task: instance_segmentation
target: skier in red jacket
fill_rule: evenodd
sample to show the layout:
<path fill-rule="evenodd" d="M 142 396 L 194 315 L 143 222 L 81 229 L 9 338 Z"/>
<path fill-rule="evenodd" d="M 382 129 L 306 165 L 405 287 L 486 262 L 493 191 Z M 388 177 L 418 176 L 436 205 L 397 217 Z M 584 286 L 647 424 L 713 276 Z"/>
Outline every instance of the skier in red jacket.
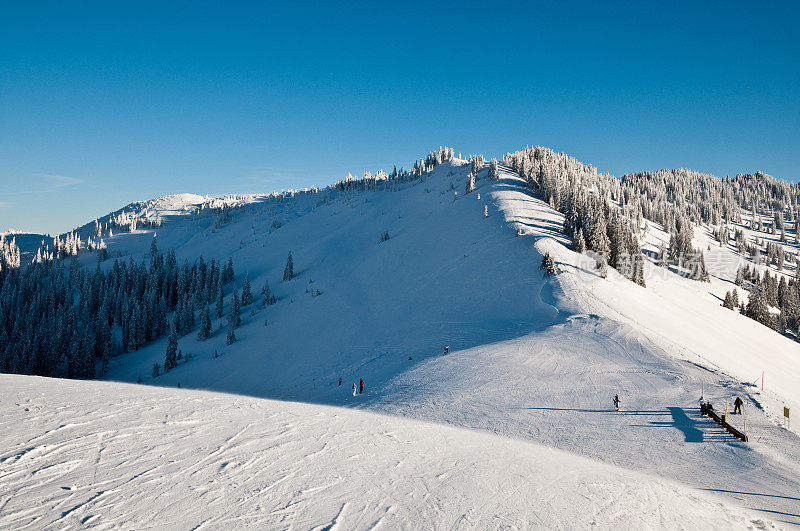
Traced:
<path fill-rule="evenodd" d="M 364 382 L 363 378 L 360 379 L 359 390 L 359 394 L 362 394 L 364 389 Z"/>

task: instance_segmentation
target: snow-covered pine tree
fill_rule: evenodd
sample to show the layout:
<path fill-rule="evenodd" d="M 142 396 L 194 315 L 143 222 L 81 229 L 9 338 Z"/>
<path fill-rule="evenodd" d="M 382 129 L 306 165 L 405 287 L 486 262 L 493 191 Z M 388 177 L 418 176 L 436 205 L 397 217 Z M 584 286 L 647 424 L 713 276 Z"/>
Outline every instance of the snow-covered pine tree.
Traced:
<path fill-rule="evenodd" d="M 286 265 L 284 270 L 283 279 L 284 282 L 292 280 L 294 277 L 293 258 L 290 250 L 288 253 Z"/>
<path fill-rule="evenodd" d="M 208 339 L 211 335 L 213 329 L 208 305 L 201 311 L 200 318 L 200 325 L 197 336 L 199 341 L 204 341 Z"/>
<path fill-rule="evenodd" d="M 744 277 L 743 266 L 739 266 L 737 270 L 737 272 L 735 280 L 735 285 L 742 287 L 744 286 Z"/>
<path fill-rule="evenodd" d="M 698 281 L 710 283 L 709 274 L 707 270 L 704 258 L 704 253 L 700 252 L 700 269 Z"/>
<path fill-rule="evenodd" d="M 172 328 L 168 337 L 164 363 L 163 365 L 165 373 L 177 366 L 177 356 L 178 336 L 178 332 L 174 328 Z"/>
<path fill-rule="evenodd" d="M 586 243 L 583 234 L 582 228 L 579 227 L 576 232 L 573 238 L 573 247 L 576 252 L 581 254 L 585 252 L 586 248 Z"/>
<path fill-rule="evenodd" d="M 552 257 L 549 252 L 546 252 L 541 263 L 540 268 L 545 271 L 545 275 L 548 276 L 558 273 L 557 265 Z"/>
<path fill-rule="evenodd" d="M 643 287 L 647 287 L 646 286 L 644 271 L 644 256 L 640 253 L 634 254 L 634 267 L 633 276 L 632 280 L 637 284 Z"/>
<path fill-rule="evenodd" d="M 221 277 L 217 285 L 216 291 L 215 314 L 216 318 L 221 318 L 224 313 L 224 296 L 222 286 L 222 282 Z"/>
<path fill-rule="evenodd" d="M 262 307 L 276 303 L 276 297 L 272 294 L 270 289 L 268 280 L 265 279 L 265 283 L 261 290 L 262 300 Z"/>
<path fill-rule="evenodd" d="M 499 166 L 496 158 L 492 158 L 489 164 L 488 177 L 489 180 L 498 180 L 500 175 L 499 174 Z"/>
<path fill-rule="evenodd" d="M 725 308 L 732 310 L 734 309 L 734 305 L 732 296 L 730 291 L 728 291 L 725 295 L 722 305 Z"/>
<path fill-rule="evenodd" d="M 230 257 L 227 263 L 222 274 L 222 283 L 227 284 L 233 281 L 235 276 L 234 272 L 233 261 Z"/>
<path fill-rule="evenodd" d="M 772 327 L 772 319 L 764 290 L 758 286 L 749 294 L 748 304 L 746 308 L 746 315 L 751 318 L 767 326 Z"/>
<path fill-rule="evenodd" d="M 231 297 L 230 309 L 228 319 L 229 327 L 235 328 L 241 325 L 239 294 L 237 288 L 234 288 L 234 291 Z"/>
<path fill-rule="evenodd" d="M 247 306 L 253 302 L 253 297 L 250 283 L 249 278 L 249 274 L 245 273 L 245 278 L 243 284 L 241 300 L 241 306 Z"/>
<path fill-rule="evenodd" d="M 193 305 L 189 298 L 188 293 L 182 306 L 183 308 L 183 313 L 181 319 L 181 331 L 180 335 L 182 336 L 187 334 L 194 328 L 196 324 L 194 312 Z"/>
<path fill-rule="evenodd" d="M 465 194 L 468 194 L 475 190 L 476 186 L 475 179 L 475 174 L 471 171 L 467 176 L 465 191 Z"/>
<path fill-rule="evenodd" d="M 661 267 L 667 267 L 668 253 L 665 244 L 661 241 L 659 249 L 657 260 L 657 265 Z"/>

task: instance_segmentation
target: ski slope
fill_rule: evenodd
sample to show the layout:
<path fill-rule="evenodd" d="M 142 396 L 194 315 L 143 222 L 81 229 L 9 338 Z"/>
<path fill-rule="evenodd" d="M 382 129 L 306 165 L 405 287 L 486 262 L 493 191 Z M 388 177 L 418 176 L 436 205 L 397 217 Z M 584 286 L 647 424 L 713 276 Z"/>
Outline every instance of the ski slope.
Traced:
<path fill-rule="evenodd" d="M 35 377 L 0 375 L 0 528 L 153 528 L 188 529 L 273 528 L 309 529 L 543 527 L 552 529 L 642 527 L 685 529 L 775 528 L 772 522 L 711 495 L 654 477 L 629 471 L 528 442 L 480 432 L 345 409 L 274 401 L 196 391 L 159 389 L 113 383 L 57 380 Z"/>
<path fill-rule="evenodd" d="M 208 439 L 171 465 L 153 464 L 157 469 L 122 485 L 72 511 L 86 519 L 105 505 L 118 512 L 122 496 L 141 492 L 143 506 L 163 507 L 154 513 L 167 515 L 166 502 L 140 486 L 193 465 L 212 491 L 221 480 L 241 508 L 214 509 L 196 492 L 175 495 L 187 512 L 208 512 L 198 523 L 288 527 L 296 516 L 296 527 L 330 526 L 345 505 L 343 527 L 367 527 L 381 518 L 390 527 L 538 525 L 550 527 L 666 527 L 759 526 L 763 520 L 800 526 L 800 438 L 780 425 L 783 405 L 800 412 L 800 361 L 797 344 L 721 305 L 721 295 L 732 287 L 730 270 L 712 270 L 712 284 L 701 284 L 648 264 L 646 290 L 611 272 L 601 279 L 588 259 L 571 251 L 562 230 L 563 217 L 535 196 L 504 167 L 500 181 L 488 181 L 482 170 L 474 193 L 463 194 L 468 165 L 458 160 L 394 191 L 324 192 L 277 199 L 262 195 L 219 199 L 233 208 L 224 224 L 206 211 L 209 198 L 184 194 L 132 205 L 148 218 L 165 222 L 159 228 L 116 234 L 107 241 L 112 256 L 142 260 L 155 234 L 160 249 L 175 248 L 178 258 L 234 259 L 239 286 L 247 272 L 256 294 L 266 279 L 280 300 L 273 307 L 244 307 L 236 344 L 225 346 L 224 319 L 214 320 L 215 336 L 201 343 L 192 334 L 180 339 L 179 348 L 193 359 L 154 379 L 151 365 L 164 359 L 165 339 L 113 360 L 107 380 L 142 383 L 171 390 L 114 384 L 83 392 L 101 405 L 72 402 L 72 410 L 85 417 L 113 415 L 103 404 L 152 396 L 161 418 L 167 408 L 179 433 L 163 433 L 157 421 L 143 423 L 141 453 L 169 456 L 162 439 L 178 446 Z M 234 452 L 238 464 L 252 459 L 234 451 L 225 439 L 248 427 L 234 442 L 260 440 L 282 433 L 271 420 L 303 427 L 280 438 L 291 462 L 317 459 L 311 469 L 283 469 L 300 487 L 268 488 L 251 468 L 229 481 L 211 473 L 219 455 Z M 736 396 L 744 397 L 750 443 L 739 443 L 696 412 L 702 389 L 718 409 Z M 694 520 L 683 512 L 696 502 L 672 503 L 671 488 L 726 506 L 721 511 L 735 520 Z M 335 467 L 351 462 L 387 494 L 372 499 L 368 488 Z M 544 251 L 554 256 L 563 273 L 545 279 L 538 268 Z M 557 474 L 576 468 L 618 475 L 616 482 Z M 398 433 L 404 425 L 409 448 L 386 447 L 383 432 Z M 86 468 L 75 469 L 90 497 L 100 491 Z M 280 282 L 288 250 L 292 250 L 297 279 Z M 665 236 L 653 223 L 644 238 L 652 251 Z M 539 481 L 503 483 L 503 469 L 515 478 L 550 473 Z M 72 434 L 95 444 L 92 426 L 81 423 Z M 229 427 L 218 436 L 203 429 L 205 417 Z M 400 473 L 380 450 L 418 468 Z M 38 399 L 68 398 L 42 382 Z M 349 386 L 363 376 L 368 393 L 353 397 Z M 353 484 L 356 506 L 333 487 Z M 29 473 L 49 465 L 32 452 Z M 427 507 L 418 515 L 409 509 L 407 495 Z M 36 491 L 30 484 L 10 483 L 9 492 Z M 236 403 L 221 418 L 213 411 L 226 400 Z M 767 384 L 764 392 L 751 384 L 764 370 Z M 114 420 L 124 426 L 136 424 L 131 412 Z M 650 498 L 641 478 L 660 483 Z M 611 398 L 619 393 L 623 411 L 612 412 Z M 326 442 L 320 448 L 305 440 L 305 432 Z M 227 392 L 239 398 L 198 392 L 186 388 Z M 701 227 L 695 235 L 699 246 L 709 240 Z M 27 447 L 26 432 L 17 434 L 14 444 Z M 226 521 L 233 514 L 267 517 Z M 87 267 L 95 267 L 93 254 L 80 258 Z M 345 419 L 329 432 L 332 414 Z M 513 460 L 513 454 L 532 456 L 533 461 Z M 573 520 L 558 520 L 569 507 Z M 270 402 L 263 398 L 307 403 Z M 441 356 L 445 344 L 453 354 Z"/>
<path fill-rule="evenodd" d="M 342 376 L 347 386 L 363 377 L 371 387 L 407 369 L 419 360 L 438 355 L 446 344 L 458 349 L 514 337 L 549 325 L 558 312 L 539 298 L 542 283 L 531 240 L 517 238 L 489 197 L 476 192 L 463 197 L 467 164 L 442 164 L 421 181 L 397 191 L 339 192 L 326 197 L 300 195 L 288 201 L 254 203 L 233 211 L 230 222 L 216 228 L 212 217 L 182 215 L 169 218 L 160 229 L 119 234 L 108 241 L 109 251 L 142 260 L 156 232 L 159 248 L 175 248 L 179 261 L 203 256 L 234 259 L 240 284 L 246 272 L 256 294 L 267 279 L 279 302 L 262 310 L 259 305 L 242 309 L 243 326 L 236 331 L 238 342 L 229 347 L 225 345 L 225 318 L 213 321 L 215 328 L 223 327 L 211 340 L 200 343 L 193 334 L 180 339 L 179 348 L 193 355 L 191 362 L 155 379 L 150 376 L 153 363 L 163 362 L 165 339 L 115 360 L 107 379 L 188 387 L 291 400 L 344 404 L 341 391 L 335 383 Z M 292 251 L 297 279 L 281 283 L 288 250 Z M 391 239 L 380 243 L 381 232 L 387 231 Z M 272 224 L 277 218 L 282 226 L 276 230 Z M 170 211 L 181 208 L 170 200 Z"/>

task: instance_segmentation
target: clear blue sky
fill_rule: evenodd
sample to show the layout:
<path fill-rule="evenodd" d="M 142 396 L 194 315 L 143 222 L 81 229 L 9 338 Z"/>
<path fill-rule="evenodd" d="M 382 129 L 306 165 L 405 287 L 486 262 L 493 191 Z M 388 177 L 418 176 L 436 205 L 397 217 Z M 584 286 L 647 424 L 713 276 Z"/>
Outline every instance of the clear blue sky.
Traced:
<path fill-rule="evenodd" d="M 608 2 L 591 2 L 410 4 L 406 2 L 353 4 L 196 2 L 7 2 L 0 13 L 0 230 L 10 228 L 53 233 L 67 230 L 135 200 L 183 191 L 213 194 L 257 192 L 332 183 L 346 174 L 410 164 L 435 146 L 450 145 L 458 152 L 497 156 L 528 144 L 550 146 L 617 175 L 633 170 L 683 166 L 722 175 L 761 170 L 792 181 L 800 177 L 800 2 Z"/>

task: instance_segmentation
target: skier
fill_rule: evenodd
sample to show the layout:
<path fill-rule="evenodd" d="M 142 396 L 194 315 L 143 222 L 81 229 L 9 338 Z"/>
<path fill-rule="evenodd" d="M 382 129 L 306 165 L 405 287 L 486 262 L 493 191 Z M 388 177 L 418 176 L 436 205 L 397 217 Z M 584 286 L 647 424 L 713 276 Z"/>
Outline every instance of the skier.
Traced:
<path fill-rule="evenodd" d="M 444 355 L 448 355 L 449 353 L 449 346 L 446 346 L 444 349 Z"/>
<path fill-rule="evenodd" d="M 620 401 L 618 395 L 615 394 L 613 401 L 615 408 L 616 411 L 619 411 L 619 405 Z"/>
<path fill-rule="evenodd" d="M 343 378 L 339 377 L 338 382 L 338 386 L 341 386 L 342 384 L 342 379 Z"/>
<path fill-rule="evenodd" d="M 353 383 L 352 387 L 353 391 L 353 396 L 357 396 L 357 388 L 356 383 Z"/>
<path fill-rule="evenodd" d="M 742 410 L 743 402 L 740 397 L 737 396 L 737 397 L 734 403 L 734 410 L 733 414 L 737 413 L 742 414 Z"/>
<path fill-rule="evenodd" d="M 363 378 L 360 379 L 359 390 L 359 394 L 363 394 L 364 390 L 364 382 Z"/>

